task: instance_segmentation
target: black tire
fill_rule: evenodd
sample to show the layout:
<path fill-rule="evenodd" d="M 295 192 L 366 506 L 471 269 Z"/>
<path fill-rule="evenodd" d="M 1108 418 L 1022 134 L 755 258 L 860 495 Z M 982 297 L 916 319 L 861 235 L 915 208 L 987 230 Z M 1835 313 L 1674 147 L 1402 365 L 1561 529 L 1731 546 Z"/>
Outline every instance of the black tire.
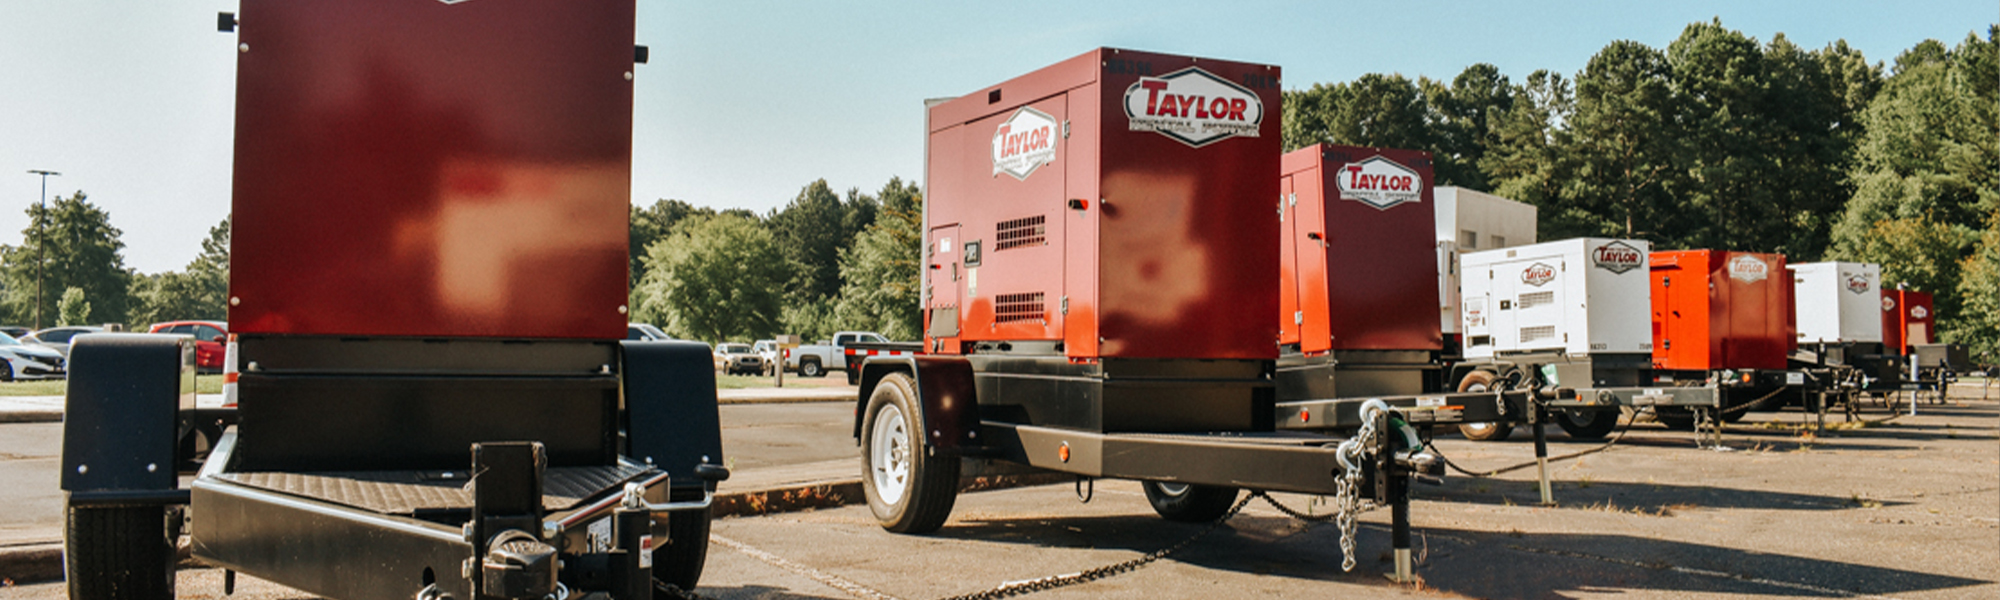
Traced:
<path fill-rule="evenodd" d="M 1556 410 L 1553 415 L 1555 423 L 1573 439 L 1586 440 L 1601 440 L 1617 428 L 1621 410 L 1613 409 Z"/>
<path fill-rule="evenodd" d="M 655 549 L 653 574 L 656 581 L 674 585 L 683 590 L 692 591 L 698 584 L 705 565 L 713 511 L 706 509 L 700 511 L 672 512 L 667 519 L 670 539 L 666 544 Z M 655 600 L 662 600 L 677 597 L 655 588 Z"/>
<path fill-rule="evenodd" d="M 1502 422 L 1482 422 L 1480 423 L 1464 423 L 1457 425 L 1461 435 L 1470 441 L 1499 441 L 1507 439 L 1511 434 L 1513 425 Z M 1469 372 L 1459 383 L 1458 392 L 1476 392 L 1491 391 L 1498 376 L 1489 371 L 1477 370 Z"/>
<path fill-rule="evenodd" d="M 176 554 L 174 544 L 167 536 L 166 508 L 157 506 L 76 507 L 67 508 L 64 562 L 69 597 L 75 600 L 121 599 L 170 600 L 174 595 Z"/>
<path fill-rule="evenodd" d="M 799 368 L 799 375 L 807 377 L 822 377 L 827 374 L 817 358 L 808 357 L 801 360 Z"/>
<path fill-rule="evenodd" d="M 1178 484 L 1147 481 L 1142 484 L 1147 499 L 1157 513 L 1168 520 L 1195 523 L 1205 523 L 1217 520 L 1232 508 L 1239 493 L 1238 488 L 1188 484 Z"/>
<path fill-rule="evenodd" d="M 0 381 L 10 382 L 15 380 L 15 375 L 10 363 L 4 360 L 0 360 Z"/>
<path fill-rule="evenodd" d="M 868 505 L 883 527 L 891 532 L 920 534 L 936 531 L 946 521 L 955 502 L 960 471 L 960 458 L 954 453 L 937 450 L 925 440 L 921 405 L 910 374 L 898 372 L 883 377 L 870 396 L 862 429 L 862 479 Z"/>

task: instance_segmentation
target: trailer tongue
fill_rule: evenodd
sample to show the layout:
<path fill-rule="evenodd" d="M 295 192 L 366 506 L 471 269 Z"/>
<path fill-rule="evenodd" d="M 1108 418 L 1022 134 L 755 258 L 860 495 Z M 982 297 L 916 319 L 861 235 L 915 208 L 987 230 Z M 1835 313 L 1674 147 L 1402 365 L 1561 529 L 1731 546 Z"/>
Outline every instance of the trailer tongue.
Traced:
<path fill-rule="evenodd" d="M 163 336 L 80 336 L 74 347 L 64 459 L 71 532 L 66 550 L 72 598 L 172 597 L 174 539 L 186 514 L 193 554 L 205 562 L 337 598 L 563 598 L 573 594 L 642 600 L 664 585 L 694 586 L 706 553 L 709 497 L 723 470 L 710 358 L 701 343 L 624 341 L 633 67 L 634 6 L 628 2 L 300 2 L 245 0 L 239 42 L 230 314 L 240 423 L 223 434 L 188 489 L 177 483 L 176 417 L 192 410 L 191 345 Z M 223 15 L 223 30 L 237 31 L 234 15 Z"/>

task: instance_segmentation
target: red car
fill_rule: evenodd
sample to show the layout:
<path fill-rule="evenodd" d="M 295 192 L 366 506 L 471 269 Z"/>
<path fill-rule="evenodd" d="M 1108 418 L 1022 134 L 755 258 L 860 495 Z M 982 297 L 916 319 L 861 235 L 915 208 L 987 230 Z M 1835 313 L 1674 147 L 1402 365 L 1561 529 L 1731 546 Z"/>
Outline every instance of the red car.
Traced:
<path fill-rule="evenodd" d="M 197 370 L 205 372 L 218 372 L 222 370 L 225 353 L 225 344 L 227 340 L 227 324 L 220 321 L 170 321 L 152 324 L 147 332 L 156 333 L 190 335 L 196 339 L 196 356 Z"/>

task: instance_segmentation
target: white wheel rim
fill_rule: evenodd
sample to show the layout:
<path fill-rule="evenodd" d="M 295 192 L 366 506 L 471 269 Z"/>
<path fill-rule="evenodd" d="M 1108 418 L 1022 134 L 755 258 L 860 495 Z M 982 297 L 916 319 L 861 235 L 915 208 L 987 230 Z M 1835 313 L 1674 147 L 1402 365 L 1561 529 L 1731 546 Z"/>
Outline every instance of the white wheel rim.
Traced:
<path fill-rule="evenodd" d="M 875 415 L 871 436 L 869 463 L 871 479 L 880 499 L 891 505 L 898 504 L 904 496 L 909 482 L 910 470 L 910 442 L 908 428 L 903 414 L 897 405 L 890 403 L 881 407 Z"/>
<path fill-rule="evenodd" d="M 1165 495 L 1171 497 L 1179 497 L 1184 496 L 1188 492 L 1190 488 L 1189 484 L 1183 483 L 1156 483 L 1156 487 Z"/>

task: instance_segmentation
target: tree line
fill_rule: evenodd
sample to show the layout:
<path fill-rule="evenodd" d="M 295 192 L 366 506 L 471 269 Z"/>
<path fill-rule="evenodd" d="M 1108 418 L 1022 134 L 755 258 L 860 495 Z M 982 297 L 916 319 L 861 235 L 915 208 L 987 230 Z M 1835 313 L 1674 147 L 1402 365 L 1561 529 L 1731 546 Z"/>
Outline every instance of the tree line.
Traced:
<path fill-rule="evenodd" d="M 1943 339 L 1969 344 L 1989 364 L 2000 354 L 2000 168 L 1999 25 L 1951 46 L 1929 39 L 1899 54 L 1885 70 L 1842 41 L 1809 51 L 1778 35 L 1762 43 L 1716 21 L 1691 24 L 1663 50 L 1628 40 L 1608 43 L 1573 76 L 1541 69 L 1516 83 L 1490 64 L 1473 64 L 1449 82 L 1372 73 L 1348 82 L 1321 84 L 1285 93 L 1283 132 L 1286 151 L 1319 142 L 1419 149 L 1433 153 L 1437 183 L 1483 190 L 1538 206 L 1542 239 L 1595 236 L 1648 238 L 1656 249 L 1718 249 L 1784 253 L 1792 263 L 1834 260 L 1881 263 L 1884 284 L 1933 293 Z"/>
<path fill-rule="evenodd" d="M 0 320 L 9 325 L 42 326 L 118 323 L 139 327 L 161 321 L 183 319 L 222 320 L 226 318 L 230 221 L 226 218 L 209 230 L 200 254 L 182 270 L 150 275 L 138 273 L 124 264 L 122 231 L 111 224 L 110 213 L 89 202 L 86 193 L 81 191 L 26 209 L 31 221 L 20 245 L 0 246 Z"/>

